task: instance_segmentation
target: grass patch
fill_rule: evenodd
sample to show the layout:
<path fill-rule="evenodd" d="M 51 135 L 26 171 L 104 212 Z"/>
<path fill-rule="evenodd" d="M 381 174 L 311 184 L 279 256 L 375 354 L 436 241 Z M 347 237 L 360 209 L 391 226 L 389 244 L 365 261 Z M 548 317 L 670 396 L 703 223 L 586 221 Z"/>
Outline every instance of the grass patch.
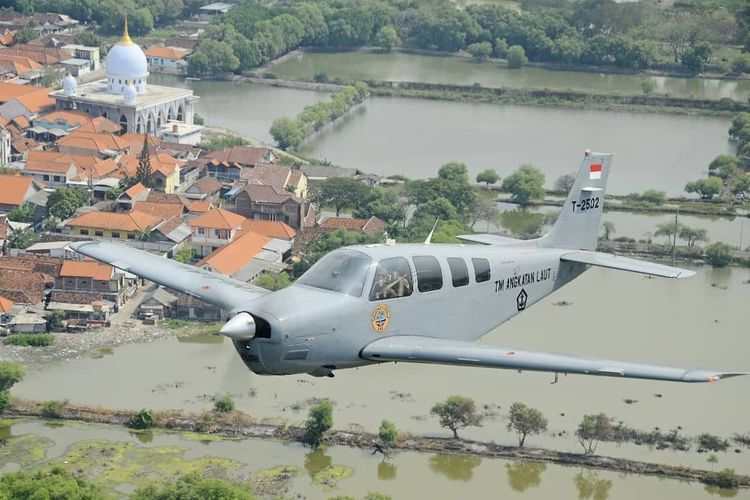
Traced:
<path fill-rule="evenodd" d="M 5 338 L 4 343 L 5 345 L 20 346 L 25 347 L 29 346 L 36 347 L 44 347 L 54 345 L 54 337 L 49 334 L 14 334 Z"/>
<path fill-rule="evenodd" d="M 347 466 L 334 464 L 326 467 L 314 474 L 313 479 L 313 483 L 329 490 L 335 489 L 340 481 L 349 477 L 353 474 L 353 469 Z"/>
<path fill-rule="evenodd" d="M 51 439 L 41 436 L 30 434 L 20 436 L 7 438 L 4 446 L 0 447 L 0 469 L 9 464 L 17 464 L 23 469 L 31 466 L 44 460 L 47 449 L 52 447 L 54 443 Z"/>
<path fill-rule="evenodd" d="M 59 419 L 63 417 L 63 413 L 66 406 L 68 402 L 67 400 L 50 400 L 43 403 L 42 414 L 43 418 Z"/>
<path fill-rule="evenodd" d="M 114 352 L 112 348 L 106 347 L 101 347 L 99 348 L 94 348 L 88 352 L 89 357 L 96 359 L 100 359 L 106 356 L 113 355 Z"/>

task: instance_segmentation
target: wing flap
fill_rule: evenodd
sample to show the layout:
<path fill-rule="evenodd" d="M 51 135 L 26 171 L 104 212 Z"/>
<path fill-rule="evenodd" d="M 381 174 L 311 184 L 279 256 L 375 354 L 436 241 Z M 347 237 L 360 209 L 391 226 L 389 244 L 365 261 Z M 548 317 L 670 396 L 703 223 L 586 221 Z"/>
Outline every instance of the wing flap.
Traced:
<path fill-rule="evenodd" d="M 186 293 L 227 310 L 231 310 L 269 292 L 264 289 L 218 274 L 116 243 L 101 241 L 74 242 L 69 246 L 77 252 L 172 289 Z"/>
<path fill-rule="evenodd" d="M 360 356 L 365 359 L 373 361 L 395 361 L 469 366 L 564 373 L 685 382 L 714 382 L 721 379 L 746 374 L 739 372 L 723 372 L 700 369 L 692 369 L 577 357 L 563 354 L 502 348 L 468 342 L 417 336 L 393 336 L 376 340 L 362 349 Z"/>
<path fill-rule="evenodd" d="M 578 252 L 572 252 L 563 254 L 560 258 L 563 261 L 582 263 L 588 265 L 620 270 L 668 278 L 686 278 L 695 275 L 695 272 L 685 269 L 658 264 L 610 254 L 595 252 L 582 251 Z"/>

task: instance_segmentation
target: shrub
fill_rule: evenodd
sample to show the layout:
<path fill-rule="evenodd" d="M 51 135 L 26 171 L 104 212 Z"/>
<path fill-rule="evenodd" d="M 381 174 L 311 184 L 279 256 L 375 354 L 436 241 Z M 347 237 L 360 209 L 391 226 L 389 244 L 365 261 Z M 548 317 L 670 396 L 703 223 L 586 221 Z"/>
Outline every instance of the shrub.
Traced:
<path fill-rule="evenodd" d="M 725 439 L 721 439 L 720 437 L 712 435 L 707 433 L 703 433 L 697 437 L 698 443 L 699 448 L 710 451 L 725 451 L 729 446 L 729 442 Z"/>
<path fill-rule="evenodd" d="M 715 267 L 725 267 L 730 263 L 732 255 L 731 247 L 724 243 L 720 242 L 716 242 L 707 246 L 705 250 L 707 260 L 709 264 Z"/>
<path fill-rule="evenodd" d="M 385 446 L 390 447 L 394 446 L 398 437 L 398 431 L 395 425 L 392 421 L 386 420 L 382 420 L 380 425 L 378 434 L 380 439 Z"/>
<path fill-rule="evenodd" d="M 333 426 L 332 407 L 332 403 L 326 400 L 314 405 L 309 409 L 308 418 L 305 425 L 305 434 L 304 439 L 311 447 L 316 448 L 320 445 L 324 434 Z"/>
<path fill-rule="evenodd" d="M 96 486 L 81 478 L 72 475 L 60 467 L 54 467 L 33 472 L 21 471 L 4 474 L 0 480 L 0 498 L 14 499 L 29 498 L 54 498 L 91 499 L 104 498 L 103 492 Z"/>
<path fill-rule="evenodd" d="M 51 346 L 54 342 L 54 337 L 49 334 L 14 334 L 7 337 L 4 341 L 5 345 L 9 345 L 26 347 L 30 346 L 41 347 Z"/>
<path fill-rule="evenodd" d="M 48 400 L 43 405 L 42 412 L 42 416 L 45 418 L 58 419 L 63 417 L 63 413 L 64 409 L 68 402 L 67 400 Z"/>
<path fill-rule="evenodd" d="M 517 69 L 527 64 L 528 60 L 523 47 L 519 45 L 513 45 L 508 49 L 506 57 L 507 59 L 509 68 Z"/>
<path fill-rule="evenodd" d="M 222 413 L 227 413 L 232 412 L 235 408 L 235 403 L 233 399 L 228 395 L 224 395 L 222 396 L 218 396 L 214 398 L 214 411 Z"/>
<path fill-rule="evenodd" d="M 0 390 L 0 413 L 2 413 L 7 410 L 10 406 L 10 392 L 7 390 Z"/>
<path fill-rule="evenodd" d="M 148 429 L 152 427 L 155 421 L 155 419 L 153 411 L 148 409 L 142 409 L 129 420 L 126 425 L 131 428 L 136 429 Z"/>
<path fill-rule="evenodd" d="M 739 479 L 734 469 L 726 468 L 719 472 L 712 472 L 705 477 L 703 481 L 704 483 L 717 486 L 721 488 L 733 489 L 739 487 Z"/>
<path fill-rule="evenodd" d="M 154 483 L 138 488 L 131 497 L 135 500 L 176 499 L 212 499 L 235 500 L 250 500 L 254 498 L 253 494 L 243 485 L 237 484 L 224 479 L 216 478 L 205 478 L 196 472 L 179 477 L 175 482 Z"/>

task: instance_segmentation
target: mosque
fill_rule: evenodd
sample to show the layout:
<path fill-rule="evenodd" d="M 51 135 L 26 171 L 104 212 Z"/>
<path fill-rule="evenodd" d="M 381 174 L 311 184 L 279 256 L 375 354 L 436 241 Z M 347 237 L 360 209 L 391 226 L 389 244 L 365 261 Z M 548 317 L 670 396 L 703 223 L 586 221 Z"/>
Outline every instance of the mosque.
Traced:
<path fill-rule="evenodd" d="M 147 61 L 144 51 L 129 37 L 126 19 L 123 35 L 120 41 L 111 47 L 107 54 L 106 79 L 79 85 L 73 76 L 67 75 L 63 80 L 63 89 L 49 94 L 56 100 L 56 110 L 78 110 L 94 116 L 103 116 L 119 124 L 123 133 L 130 132 L 158 135 L 161 131 L 173 133 L 179 130 L 195 135 L 201 128 L 193 124 L 194 105 L 198 98 L 191 89 L 176 88 L 147 84 L 149 74 Z"/>

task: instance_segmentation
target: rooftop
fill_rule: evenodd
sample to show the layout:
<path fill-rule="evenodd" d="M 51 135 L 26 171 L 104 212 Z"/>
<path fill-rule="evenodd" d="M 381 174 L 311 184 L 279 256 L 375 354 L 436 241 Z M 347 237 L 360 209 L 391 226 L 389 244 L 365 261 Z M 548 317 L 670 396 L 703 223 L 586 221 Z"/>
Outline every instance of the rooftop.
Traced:
<path fill-rule="evenodd" d="M 83 149 L 100 152 L 107 150 L 114 151 L 124 150 L 130 146 L 130 142 L 116 135 L 109 133 L 101 133 L 85 131 L 78 129 L 57 142 L 58 146 L 79 149 Z"/>
<path fill-rule="evenodd" d="M 242 230 L 248 230 L 267 237 L 286 240 L 292 240 L 296 235 L 296 231 L 285 223 L 281 221 L 253 220 L 248 219 L 242 224 Z"/>
<path fill-rule="evenodd" d="M 59 100 L 73 100 L 81 102 L 101 103 L 116 106 L 140 109 L 171 100 L 192 96 L 196 99 L 191 89 L 175 88 L 148 84 L 146 93 L 137 95 L 135 104 L 125 104 L 122 95 L 109 93 L 106 80 L 102 80 L 90 83 L 77 85 L 77 95 L 71 97 L 65 95 L 63 90 L 54 91 L 51 95 L 52 97 Z"/>
<path fill-rule="evenodd" d="M 4 297 L 0 296 L 0 313 L 8 313 L 13 306 L 14 305 L 12 301 Z"/>
<path fill-rule="evenodd" d="M 25 176 L 4 175 L 0 173 L 0 204 L 18 206 L 22 205 L 28 191 L 32 184 L 33 180 L 32 178 Z"/>
<path fill-rule="evenodd" d="M 214 251 L 199 262 L 197 266 L 201 267 L 207 265 L 216 271 L 223 274 L 231 276 L 240 270 L 256 256 L 271 239 L 249 231 L 232 242 Z"/>
<path fill-rule="evenodd" d="M 245 146 L 236 146 L 234 147 L 208 153 L 205 157 L 222 162 L 239 163 L 245 166 L 254 165 L 257 163 L 271 163 L 275 157 L 272 150 L 268 148 L 264 148 Z"/>
<path fill-rule="evenodd" d="M 92 261 L 86 261 L 64 260 L 59 273 L 60 277 L 86 277 L 95 280 L 107 281 L 111 279 L 113 272 L 112 266 Z"/>
<path fill-rule="evenodd" d="M 145 51 L 146 57 L 154 57 L 170 59 L 184 59 L 189 52 L 189 51 L 158 45 L 152 45 Z"/>
<path fill-rule="evenodd" d="M 72 227 L 87 227 L 111 230 L 130 231 L 148 230 L 154 228 L 161 220 L 161 218 L 148 214 L 135 211 L 126 213 L 116 212 L 88 212 L 68 221 L 66 225 Z"/>
<path fill-rule="evenodd" d="M 241 226 L 246 219 L 244 217 L 220 208 L 216 208 L 197 217 L 189 222 L 189 226 L 194 227 L 199 227 L 223 229 L 232 229 Z"/>

